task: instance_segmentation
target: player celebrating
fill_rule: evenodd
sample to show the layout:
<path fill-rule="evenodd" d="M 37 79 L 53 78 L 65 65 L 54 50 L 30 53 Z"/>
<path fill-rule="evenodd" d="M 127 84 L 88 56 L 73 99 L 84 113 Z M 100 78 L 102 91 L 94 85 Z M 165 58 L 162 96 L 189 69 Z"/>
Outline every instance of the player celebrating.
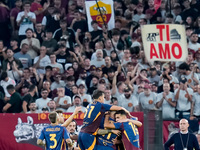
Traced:
<path fill-rule="evenodd" d="M 105 118 L 104 126 L 105 128 L 109 128 L 118 129 L 122 131 L 122 141 L 125 148 L 126 149 L 134 150 L 138 150 L 140 149 L 139 140 L 139 134 L 138 130 L 136 126 L 140 127 L 141 125 L 142 127 L 142 123 L 136 120 L 136 118 L 127 119 L 126 114 L 127 113 L 123 110 L 120 110 L 115 113 L 115 118 L 117 122 L 118 123 L 115 123 L 109 122 L 109 115 L 106 115 Z"/>
<path fill-rule="evenodd" d="M 66 128 L 59 125 L 58 126 L 59 117 L 58 119 L 58 114 L 55 112 L 53 112 L 49 114 L 49 119 L 51 123 L 52 124 L 46 127 L 41 131 L 41 134 L 38 140 L 37 139 L 37 144 L 40 145 L 45 145 L 43 142 L 44 138 L 46 140 L 46 150 L 59 150 L 63 148 L 63 139 L 64 139 L 70 147 L 72 145 L 72 143 L 67 133 L 67 132 Z"/>
<path fill-rule="evenodd" d="M 79 134 L 78 142 L 81 150 L 91 150 L 96 149 L 96 139 L 95 135 L 96 135 L 102 119 L 106 111 L 113 110 L 119 110 L 124 109 L 127 113 L 131 114 L 128 111 L 123 108 L 118 106 L 114 106 L 106 104 L 104 104 L 104 94 L 102 91 L 96 90 L 93 94 L 93 103 L 89 104 L 87 107 L 84 118 L 83 123 L 83 125 Z"/>
<path fill-rule="evenodd" d="M 97 150 L 116 150 L 117 148 L 113 141 L 116 141 L 118 137 L 121 133 L 121 131 L 117 130 L 105 129 L 104 126 L 104 122 L 105 118 L 104 116 L 102 120 L 99 128 L 100 128 L 97 133 L 98 137 L 97 135 Z M 115 111 L 110 111 L 110 113 L 109 122 L 113 122 L 115 121 L 114 118 L 114 114 L 117 112 Z"/>

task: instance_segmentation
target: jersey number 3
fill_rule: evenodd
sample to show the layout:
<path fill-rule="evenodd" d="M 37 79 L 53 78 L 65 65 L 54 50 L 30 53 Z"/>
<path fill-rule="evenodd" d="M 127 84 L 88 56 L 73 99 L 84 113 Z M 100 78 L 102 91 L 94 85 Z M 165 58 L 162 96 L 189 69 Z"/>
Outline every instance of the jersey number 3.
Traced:
<path fill-rule="evenodd" d="M 89 119 L 91 116 L 91 114 L 95 107 L 96 106 L 89 106 L 91 107 L 87 107 L 84 117 L 85 119 L 86 115 Z M 89 113 L 88 111 L 89 109 Z"/>
<path fill-rule="evenodd" d="M 57 134 L 50 134 L 50 138 L 51 136 L 50 141 L 53 141 L 54 143 L 54 145 L 49 147 L 52 149 L 56 148 L 57 144 L 57 140 L 55 139 L 56 135 Z"/>

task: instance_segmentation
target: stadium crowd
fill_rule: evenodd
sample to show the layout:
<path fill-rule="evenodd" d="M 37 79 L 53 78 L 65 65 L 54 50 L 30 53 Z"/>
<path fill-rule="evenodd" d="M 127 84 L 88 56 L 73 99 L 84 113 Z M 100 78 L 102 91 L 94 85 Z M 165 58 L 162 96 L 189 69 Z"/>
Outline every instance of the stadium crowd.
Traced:
<path fill-rule="evenodd" d="M 199 0 L 171 0 L 171 13 L 168 0 L 162 0 L 159 9 L 155 9 L 156 3 L 152 0 L 114 0 L 115 28 L 109 31 L 106 24 L 100 29 L 97 21 L 92 21 L 91 24 L 93 31 L 89 32 L 84 0 L 36 0 L 32 1 L 12 0 L 0 0 L 0 64 L 1 68 L 0 95 L 0 111 L 10 113 L 30 113 L 51 112 L 59 109 L 65 112 L 73 112 L 77 106 L 83 106 L 82 111 L 84 112 L 87 105 L 92 102 L 92 92 L 97 89 L 105 93 L 105 103 L 124 107 L 131 112 L 142 111 L 146 109 L 152 110 L 163 109 L 163 119 L 183 118 L 194 119 L 200 117 L 200 86 L 199 82 L 200 76 L 200 4 Z M 188 45 L 188 56 L 185 62 L 160 62 L 156 61 L 152 63 L 148 62 L 144 54 L 144 47 L 141 36 L 141 25 L 150 24 L 160 24 L 158 23 L 181 24 L 185 25 Z"/>

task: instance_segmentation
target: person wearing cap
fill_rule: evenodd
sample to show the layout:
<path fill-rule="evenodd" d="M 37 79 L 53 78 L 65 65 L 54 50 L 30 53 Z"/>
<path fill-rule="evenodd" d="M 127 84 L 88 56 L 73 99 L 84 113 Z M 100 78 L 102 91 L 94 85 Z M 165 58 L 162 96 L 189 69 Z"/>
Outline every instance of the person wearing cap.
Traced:
<path fill-rule="evenodd" d="M 62 110 L 64 112 L 68 111 L 67 110 L 71 105 L 71 97 L 65 95 L 65 88 L 63 87 L 59 87 L 61 88 L 57 88 L 57 93 L 58 97 L 55 97 L 54 100 L 56 103 L 56 110 Z"/>
<path fill-rule="evenodd" d="M 73 98 L 73 105 L 68 108 L 66 112 L 71 113 L 73 113 L 74 112 L 76 107 L 78 107 L 82 106 L 81 109 L 82 112 L 85 113 L 86 109 L 85 107 L 81 105 L 81 96 L 77 95 L 74 95 Z"/>
<path fill-rule="evenodd" d="M 34 63 L 33 67 L 37 69 L 37 73 L 40 74 L 45 74 L 45 68 L 49 63 L 50 65 L 51 61 L 48 55 L 46 55 L 47 51 L 46 47 L 45 46 L 41 46 L 40 51 L 40 55 L 34 58 L 34 60 L 33 65 Z"/>
<path fill-rule="evenodd" d="M 193 91 L 190 87 L 189 89 L 188 86 L 187 79 L 185 77 L 181 77 L 180 82 L 180 87 L 174 92 L 175 96 L 175 100 L 177 101 L 176 112 L 176 118 L 180 118 L 179 119 L 183 118 L 187 118 L 189 119 L 191 111 L 191 107 Z"/>
<path fill-rule="evenodd" d="M 103 58 L 103 53 L 102 49 L 97 49 L 96 51 L 96 55 L 97 59 L 95 60 L 93 60 L 91 61 L 91 65 L 95 65 L 97 67 L 104 67 L 105 65 L 105 60 Z"/>
<path fill-rule="evenodd" d="M 174 93 L 170 92 L 170 87 L 169 83 L 164 83 L 163 86 L 163 92 L 158 94 L 156 100 L 156 105 L 157 109 L 162 109 L 162 113 L 163 119 L 175 119 L 175 111 L 176 103 L 177 103 L 174 98 Z"/>
<path fill-rule="evenodd" d="M 159 83 L 160 79 L 160 77 L 158 76 L 156 68 L 153 66 L 151 66 L 150 71 L 150 73 L 148 79 L 150 82 L 154 82 Z"/>
<path fill-rule="evenodd" d="M 145 18 L 145 14 L 143 14 L 144 8 L 143 4 L 141 3 L 139 3 L 136 8 L 137 13 L 133 15 L 133 20 L 137 22 L 140 22 L 138 21 L 142 18 Z"/>
<path fill-rule="evenodd" d="M 42 89 L 41 92 L 41 96 L 43 97 L 36 99 L 36 103 L 38 110 L 42 110 L 43 107 L 48 107 L 48 104 L 51 99 L 49 98 L 48 97 L 48 91 L 46 89 Z"/>
<path fill-rule="evenodd" d="M 139 102 L 139 110 L 141 111 L 145 109 L 152 110 L 156 109 L 155 105 L 156 103 L 155 104 L 156 100 L 156 95 L 153 91 L 152 93 L 150 89 L 151 88 L 149 84 L 146 83 L 144 86 L 144 92 L 140 93 L 138 98 Z"/>
<path fill-rule="evenodd" d="M 86 94 L 86 89 L 87 91 L 86 86 L 83 82 L 83 84 L 80 84 L 78 87 L 79 92 L 81 99 L 81 103 L 85 108 L 88 104 L 92 103 L 92 99 L 90 95 L 88 94 Z"/>
<path fill-rule="evenodd" d="M 100 78 L 97 86 L 97 90 L 104 92 L 105 92 L 106 86 L 106 82 L 104 78 L 101 79 Z"/>
<path fill-rule="evenodd" d="M 52 81 L 51 88 L 52 91 L 57 88 L 64 87 L 65 87 L 65 83 L 62 79 L 61 81 L 61 74 L 59 73 L 55 73 L 53 76 L 53 77 L 55 81 L 53 83 Z"/>
<path fill-rule="evenodd" d="M 151 83 L 150 82 L 151 90 L 151 91 L 155 93 L 156 94 L 157 94 L 158 88 L 158 84 L 155 82 Z"/>
<path fill-rule="evenodd" d="M 137 97 L 134 95 L 130 87 L 128 85 L 124 90 L 122 105 L 122 107 L 123 107 L 129 111 L 129 112 L 133 112 L 138 111 L 139 105 Z"/>

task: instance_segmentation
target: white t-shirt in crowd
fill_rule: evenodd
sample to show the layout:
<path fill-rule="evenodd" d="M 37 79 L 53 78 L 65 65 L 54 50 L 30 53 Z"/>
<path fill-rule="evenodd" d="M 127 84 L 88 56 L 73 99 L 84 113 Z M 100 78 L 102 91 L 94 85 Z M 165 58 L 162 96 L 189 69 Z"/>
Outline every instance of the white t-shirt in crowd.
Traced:
<path fill-rule="evenodd" d="M 43 99 L 42 97 L 36 100 L 36 106 L 39 108 L 37 109 L 42 111 L 42 108 L 46 107 L 50 108 L 48 106 L 48 104 L 51 99 L 49 98 Z"/>
<path fill-rule="evenodd" d="M 179 95 L 179 99 L 177 101 L 177 107 L 176 105 L 177 110 L 182 111 L 187 111 L 191 109 L 191 103 L 192 102 L 188 101 L 187 94 L 185 90 L 180 90 Z M 193 90 L 191 88 L 187 88 L 188 93 L 191 95 L 193 95 Z M 178 90 L 177 88 L 174 93 L 175 96 Z"/>
<path fill-rule="evenodd" d="M 8 76 L 8 81 L 7 82 L 3 80 L 1 80 L 0 85 L 3 87 L 5 94 L 6 97 L 10 97 L 11 96 L 8 92 L 7 90 L 7 86 L 11 84 L 11 85 L 15 86 L 16 84 L 16 82 L 12 79 L 9 77 Z"/>
<path fill-rule="evenodd" d="M 200 116 L 200 94 L 199 93 L 195 93 L 195 95 L 194 93 L 192 99 L 194 103 L 194 109 L 193 114 L 196 116 Z"/>
<path fill-rule="evenodd" d="M 71 104 L 71 97 L 67 96 L 65 96 L 61 98 L 60 99 L 58 104 L 63 105 Z M 60 110 L 62 110 L 64 112 L 68 111 L 67 110 L 63 108 L 58 107 L 55 109 Z M 58 99 L 58 97 L 55 97 L 54 100 L 56 103 Z"/>
<path fill-rule="evenodd" d="M 34 26 L 33 22 L 29 21 L 31 20 L 27 18 L 24 18 L 20 25 L 19 29 L 19 33 L 17 34 L 22 35 L 26 35 L 25 30 L 26 32 L 26 29 L 30 28 L 34 30 Z M 24 15 L 25 14 L 23 10 L 22 12 L 19 12 L 17 16 L 16 21 L 19 22 Z M 27 16 L 28 14 L 28 18 L 29 17 L 33 19 L 36 19 L 36 17 L 35 13 L 31 12 L 28 12 Z"/>
<path fill-rule="evenodd" d="M 174 119 L 175 117 L 175 107 L 173 107 L 164 99 L 163 103 L 161 109 L 162 107 L 162 113 L 163 119 Z M 170 92 L 168 93 L 170 94 L 166 95 L 167 100 L 171 101 L 175 101 L 174 97 L 174 93 Z M 156 103 L 158 103 L 163 97 L 163 91 L 161 94 L 160 92 L 157 96 Z"/>
<path fill-rule="evenodd" d="M 68 108 L 66 112 L 71 113 L 73 113 L 75 110 L 76 106 L 72 106 Z M 81 110 L 84 114 L 86 110 L 86 109 L 83 105 L 82 107 Z"/>
<path fill-rule="evenodd" d="M 132 95 L 131 96 L 129 99 L 125 98 L 124 94 L 123 96 L 124 98 L 122 103 L 122 107 L 123 107 L 129 111 L 129 112 L 133 112 L 134 111 L 134 107 L 138 106 L 138 98 L 137 100 L 136 96 Z"/>
<path fill-rule="evenodd" d="M 58 83 L 54 81 L 51 85 L 51 90 L 55 90 L 53 89 L 64 87 L 66 85 L 64 81 L 62 80 L 61 79 L 59 83 Z"/>
<path fill-rule="evenodd" d="M 45 74 L 45 67 L 49 64 L 50 64 L 51 61 L 50 60 L 49 56 L 47 55 L 41 59 L 39 65 L 40 67 L 44 67 L 44 69 L 37 69 L 37 73 L 40 74 Z M 37 56 L 34 60 L 34 64 L 36 64 L 39 59 L 39 56 Z"/>
<path fill-rule="evenodd" d="M 150 91 L 150 95 L 148 96 L 149 97 L 145 96 L 144 92 L 143 92 L 139 94 L 139 99 L 138 97 L 139 101 L 139 102 L 144 110 L 145 109 L 151 110 L 155 109 L 156 96 L 155 93 L 151 92 Z"/>

